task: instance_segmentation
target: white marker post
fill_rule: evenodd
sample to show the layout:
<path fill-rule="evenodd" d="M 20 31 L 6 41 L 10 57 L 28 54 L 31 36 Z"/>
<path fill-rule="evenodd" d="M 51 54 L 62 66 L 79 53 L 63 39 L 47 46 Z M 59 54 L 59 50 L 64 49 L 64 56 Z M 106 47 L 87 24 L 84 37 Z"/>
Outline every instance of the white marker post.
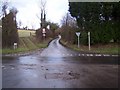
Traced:
<path fill-rule="evenodd" d="M 79 40 L 80 32 L 76 32 L 76 34 L 78 37 L 78 49 L 80 47 Z"/>
<path fill-rule="evenodd" d="M 16 48 L 17 50 L 17 43 L 14 43 L 14 47 L 13 45 L 15 51 Z"/>
<path fill-rule="evenodd" d="M 90 32 L 88 32 L 88 39 L 89 51 L 90 49 Z"/>

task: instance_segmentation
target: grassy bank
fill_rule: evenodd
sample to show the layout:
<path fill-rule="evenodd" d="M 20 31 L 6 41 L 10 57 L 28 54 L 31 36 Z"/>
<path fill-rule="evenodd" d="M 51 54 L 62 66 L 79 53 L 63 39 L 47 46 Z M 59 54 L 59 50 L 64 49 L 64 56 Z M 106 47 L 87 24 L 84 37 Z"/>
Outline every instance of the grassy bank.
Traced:
<path fill-rule="evenodd" d="M 49 39 L 45 41 L 40 43 L 36 42 L 34 37 L 24 37 L 20 38 L 20 43 L 18 48 L 14 50 L 12 47 L 11 49 L 9 48 L 2 49 L 2 54 L 9 54 L 14 53 L 25 52 L 32 51 L 38 49 L 47 47 L 48 44 L 51 39 Z"/>
<path fill-rule="evenodd" d="M 18 30 L 18 34 L 20 38 L 22 37 L 26 37 L 35 36 L 35 30 Z"/>
<path fill-rule="evenodd" d="M 70 44 L 62 40 L 61 39 L 61 43 L 66 46 L 72 49 L 77 51 L 81 51 L 95 53 L 108 54 L 116 54 L 120 53 L 118 52 L 120 49 L 120 48 L 117 43 L 112 43 L 105 45 L 101 45 L 99 44 L 95 45 L 91 45 L 91 50 L 89 51 L 88 46 L 82 45 L 80 45 L 80 48 L 76 47 L 78 46 L 74 44 Z"/>
<path fill-rule="evenodd" d="M 38 41 L 37 43 L 35 36 L 34 38 L 35 32 L 36 31 L 32 31 L 27 30 L 29 31 L 23 30 L 18 30 L 19 38 L 20 41 L 19 46 L 18 48 L 14 50 L 13 48 L 6 48 L 2 49 L 2 54 L 9 54 L 14 53 L 25 52 L 32 51 L 38 49 L 47 47 L 47 46 L 51 39 L 49 39 L 39 43 Z M 31 33 L 31 34 L 30 36 L 30 31 Z"/>

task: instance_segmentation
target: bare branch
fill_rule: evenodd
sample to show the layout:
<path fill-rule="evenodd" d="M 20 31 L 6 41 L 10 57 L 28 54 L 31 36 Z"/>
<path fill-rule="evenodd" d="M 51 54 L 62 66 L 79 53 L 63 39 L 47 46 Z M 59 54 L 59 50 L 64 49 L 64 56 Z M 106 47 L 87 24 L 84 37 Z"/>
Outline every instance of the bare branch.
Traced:
<path fill-rule="evenodd" d="M 8 2 L 6 0 L 4 3 L 3 1 L 2 8 L 3 16 L 7 14 L 6 9 L 7 11 L 8 6 Z"/>
<path fill-rule="evenodd" d="M 41 20 L 41 19 L 39 15 L 37 13 L 36 15 L 39 20 L 40 22 Z"/>
<path fill-rule="evenodd" d="M 63 25 L 70 26 L 76 26 L 76 20 L 68 13 L 66 13 L 66 14 L 61 21 L 62 26 Z"/>
<path fill-rule="evenodd" d="M 41 10 L 41 11 L 45 11 L 45 9 L 47 1 L 45 0 L 40 0 L 38 4 L 38 5 Z"/>

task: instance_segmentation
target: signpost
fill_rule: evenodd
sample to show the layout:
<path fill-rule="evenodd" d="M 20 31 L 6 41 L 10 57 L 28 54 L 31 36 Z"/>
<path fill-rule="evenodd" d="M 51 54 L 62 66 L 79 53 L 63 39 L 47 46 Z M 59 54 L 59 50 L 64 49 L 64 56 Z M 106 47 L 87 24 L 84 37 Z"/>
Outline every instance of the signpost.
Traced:
<path fill-rule="evenodd" d="M 46 31 L 44 27 L 42 30 L 43 39 L 45 39 L 46 35 Z"/>
<path fill-rule="evenodd" d="M 78 37 L 78 49 L 80 47 L 79 40 L 80 32 L 76 32 L 76 34 Z"/>
<path fill-rule="evenodd" d="M 16 48 L 17 50 L 17 43 L 14 43 L 14 47 L 13 45 L 15 51 Z"/>
<path fill-rule="evenodd" d="M 50 25 L 49 26 L 48 24 L 47 29 L 50 30 Z"/>
<path fill-rule="evenodd" d="M 88 39 L 89 51 L 90 49 L 90 32 L 88 32 Z"/>
<path fill-rule="evenodd" d="M 44 32 L 43 36 L 45 37 L 46 36 Z"/>
<path fill-rule="evenodd" d="M 46 33 L 45 28 L 43 28 L 42 32 L 43 34 Z"/>

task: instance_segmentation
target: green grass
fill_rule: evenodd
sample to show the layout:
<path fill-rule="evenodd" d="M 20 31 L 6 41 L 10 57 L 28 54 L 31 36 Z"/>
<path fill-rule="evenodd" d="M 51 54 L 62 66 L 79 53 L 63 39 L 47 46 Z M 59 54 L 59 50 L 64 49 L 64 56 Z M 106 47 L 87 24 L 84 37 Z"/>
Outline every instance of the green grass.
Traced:
<path fill-rule="evenodd" d="M 34 30 L 30 31 L 32 30 L 18 30 L 18 33 L 19 37 L 30 37 L 30 32 L 31 34 L 31 35 L 35 35 L 35 31 Z"/>
<path fill-rule="evenodd" d="M 61 43 L 66 46 L 74 50 L 78 51 L 82 51 L 95 53 L 108 54 L 116 54 L 120 53 L 118 52 L 120 49 L 120 48 L 117 43 L 112 43 L 105 45 L 93 45 L 92 44 L 91 49 L 89 52 L 88 46 L 80 45 L 80 48 L 76 47 L 78 46 L 74 44 L 69 44 L 65 42 L 62 40 L 61 39 Z"/>
<path fill-rule="evenodd" d="M 9 54 L 13 53 L 24 52 L 28 51 L 28 49 L 26 48 L 18 48 L 14 50 L 9 48 L 6 48 L 2 50 L 2 54 Z"/>
<path fill-rule="evenodd" d="M 23 52 L 33 51 L 34 50 L 47 47 L 48 44 L 51 39 L 45 40 L 45 41 L 40 43 L 38 42 L 37 41 L 35 37 L 34 38 L 35 32 L 36 31 L 24 30 L 18 30 L 19 38 L 20 44 L 19 42 L 19 47 L 18 48 L 14 50 L 13 48 L 6 48 L 2 49 L 2 54 L 9 54 Z M 32 36 L 30 36 L 30 31 L 32 34 Z"/>
<path fill-rule="evenodd" d="M 101 48 L 103 47 L 99 48 L 92 48 L 91 51 L 95 52 L 100 53 L 113 54 L 118 54 L 119 53 L 118 50 L 120 48 L 116 47 L 109 47 Z"/>
<path fill-rule="evenodd" d="M 36 50 L 42 48 L 46 48 L 48 44 L 48 42 L 52 39 L 49 39 L 41 43 L 37 43 L 39 42 L 35 41 L 35 37 L 24 37 L 20 38 L 20 43 L 18 48 L 14 50 L 13 48 L 9 49 L 11 48 L 6 48 L 2 49 L 2 54 L 9 54 L 22 52 L 26 52 Z"/>

